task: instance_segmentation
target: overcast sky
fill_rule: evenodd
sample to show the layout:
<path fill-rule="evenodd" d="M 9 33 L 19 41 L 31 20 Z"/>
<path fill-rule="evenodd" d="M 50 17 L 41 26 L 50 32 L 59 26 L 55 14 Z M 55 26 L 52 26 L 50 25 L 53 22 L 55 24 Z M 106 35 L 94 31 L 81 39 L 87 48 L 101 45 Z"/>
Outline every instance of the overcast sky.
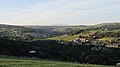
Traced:
<path fill-rule="evenodd" d="M 96 24 L 106 22 L 104 23 L 111 22 L 119 22 L 120 20 L 120 0 L 0 0 L 0 24 L 4 24 L 21 25 L 73 25 L 79 25 L 88 24 L 86 25 L 92 24 Z"/>

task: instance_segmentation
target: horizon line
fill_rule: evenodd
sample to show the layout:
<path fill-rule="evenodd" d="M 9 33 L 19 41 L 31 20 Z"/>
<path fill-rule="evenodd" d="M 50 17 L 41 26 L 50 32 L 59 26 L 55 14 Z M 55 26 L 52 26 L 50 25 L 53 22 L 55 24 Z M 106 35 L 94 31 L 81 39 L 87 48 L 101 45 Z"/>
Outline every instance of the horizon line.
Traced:
<path fill-rule="evenodd" d="M 67 24 L 69 25 L 65 24 L 56 24 L 48 25 L 42 24 L 44 25 L 39 25 L 27 24 L 14 24 L 4 23 L 0 23 L 0 25 L 6 25 L 19 26 L 88 26 L 101 24 L 107 23 L 107 24 L 111 23 L 109 24 L 114 23 L 120 23 L 120 21 L 116 21 L 118 22 L 104 22 L 93 24 Z"/>

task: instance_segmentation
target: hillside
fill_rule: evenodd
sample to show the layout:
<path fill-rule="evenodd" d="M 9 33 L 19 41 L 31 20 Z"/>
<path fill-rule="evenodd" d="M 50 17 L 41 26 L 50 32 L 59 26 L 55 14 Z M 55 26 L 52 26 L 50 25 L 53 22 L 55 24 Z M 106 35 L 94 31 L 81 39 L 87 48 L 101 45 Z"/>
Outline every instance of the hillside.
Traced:
<path fill-rule="evenodd" d="M 114 29 L 120 29 L 120 22 L 116 22 L 118 23 L 104 23 L 95 25 L 95 27 L 101 28 Z"/>
<path fill-rule="evenodd" d="M 44 31 L 45 30 L 39 29 L 27 28 L 20 26 L 4 25 L 1 24 L 0 27 L 0 35 L 1 37 L 5 37 L 9 39 L 18 40 L 29 40 L 33 38 L 45 38 L 50 36 L 50 34 L 49 33 Z"/>
<path fill-rule="evenodd" d="M 54 35 L 54 36 L 63 35 L 67 34 L 73 31 L 86 28 L 87 26 L 82 25 L 79 25 L 75 26 L 26 26 L 24 27 L 36 29 L 41 29 L 50 33 Z"/>
<path fill-rule="evenodd" d="M 45 38 L 58 36 L 67 34 L 72 31 L 81 29 L 87 26 L 81 26 L 83 25 L 79 26 L 20 26 L 6 25 L 0 24 L 0 36 L 3 37 L 7 37 L 8 39 L 19 40 L 29 40 L 35 38 Z"/>
<path fill-rule="evenodd" d="M 85 28 L 77 30 L 71 32 L 67 35 L 59 36 L 51 38 L 47 38 L 47 39 L 54 40 L 60 40 L 67 41 L 71 41 L 76 40 L 74 39 L 81 37 L 79 36 L 87 37 L 91 38 L 92 36 L 96 37 L 93 39 L 103 41 L 116 41 L 120 40 L 120 23 L 102 23 L 104 24 L 100 24 L 92 26 L 88 26 Z"/>
<path fill-rule="evenodd" d="M 102 34 L 106 35 L 105 37 L 107 36 L 108 39 L 110 37 L 109 34 L 113 34 L 114 35 L 119 36 L 120 32 L 120 23 L 101 23 L 103 24 L 99 24 L 90 26 L 81 25 L 73 26 L 18 26 L 6 25 L 2 25 L 1 23 L 0 28 L 0 36 L 3 37 L 7 37 L 8 39 L 21 40 L 30 40 L 34 38 L 37 39 L 46 38 L 54 40 L 54 39 L 58 40 L 62 39 L 61 40 L 69 41 L 70 40 L 74 40 L 76 38 L 80 35 L 88 36 L 89 35 L 94 35 L 97 31 L 97 35 L 96 33 L 97 37 L 99 32 L 100 35 L 104 35 Z M 99 38 L 101 40 L 105 40 L 100 38 Z M 115 36 L 112 38 L 116 38 Z M 49 38 L 52 37 L 54 38 Z"/>

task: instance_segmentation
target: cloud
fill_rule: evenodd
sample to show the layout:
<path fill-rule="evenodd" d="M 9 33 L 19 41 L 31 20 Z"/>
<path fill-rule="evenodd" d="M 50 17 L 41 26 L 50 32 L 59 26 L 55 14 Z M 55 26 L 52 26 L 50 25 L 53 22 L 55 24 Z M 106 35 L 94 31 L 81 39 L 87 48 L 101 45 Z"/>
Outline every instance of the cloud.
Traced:
<path fill-rule="evenodd" d="M 14 8 L 4 9 L 0 11 L 0 21 L 1 23 L 18 24 L 25 24 L 42 25 L 48 25 L 65 24 L 93 24 L 98 22 L 109 21 L 119 21 L 118 17 L 120 17 L 115 13 L 120 13 L 120 1 L 118 0 L 87 0 L 46 0 L 44 1 L 42 0 L 28 7 L 22 8 Z M 115 17 L 117 18 L 114 18 Z"/>

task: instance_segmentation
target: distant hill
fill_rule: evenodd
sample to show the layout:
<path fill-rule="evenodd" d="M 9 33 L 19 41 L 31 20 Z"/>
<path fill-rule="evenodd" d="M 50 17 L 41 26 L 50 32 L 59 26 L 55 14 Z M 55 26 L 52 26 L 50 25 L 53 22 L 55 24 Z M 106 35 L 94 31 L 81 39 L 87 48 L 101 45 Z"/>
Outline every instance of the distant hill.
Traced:
<path fill-rule="evenodd" d="M 18 40 L 25 40 L 29 39 L 27 40 L 34 38 L 45 38 L 57 36 L 68 34 L 70 32 L 76 30 L 78 30 L 85 27 L 85 26 L 80 25 L 82 26 L 18 26 L 8 25 L 0 24 L 0 35 L 1 37 L 5 37 L 9 39 Z"/>
<path fill-rule="evenodd" d="M 23 40 L 29 39 L 27 40 L 34 38 L 48 38 L 52 37 L 61 36 L 63 37 L 63 35 L 78 34 L 88 32 L 94 32 L 99 30 L 103 30 L 103 31 L 99 31 L 99 33 L 103 33 L 104 32 L 104 33 L 111 32 L 115 32 L 111 34 L 117 34 L 120 30 L 119 31 L 120 27 L 120 23 L 103 23 L 101 24 L 94 25 L 88 26 L 83 25 L 71 26 L 20 26 L 6 25 L 0 24 L 0 36 L 2 37 L 6 37 L 10 39 L 20 40 L 24 39 Z M 75 37 L 79 36 L 80 35 L 76 35 Z M 89 34 L 91 33 L 87 33 L 85 35 Z M 74 38 L 73 36 L 72 38 Z"/>
<path fill-rule="evenodd" d="M 49 36 L 49 33 L 44 31 L 45 30 L 39 29 L 28 28 L 20 26 L 6 25 L 1 24 L 0 27 L 0 35 L 1 37 L 5 37 L 9 39 L 20 40 L 24 40 L 34 38 L 45 38 Z"/>
<path fill-rule="evenodd" d="M 106 29 L 104 28 L 109 29 L 120 29 L 120 22 L 116 22 L 118 23 L 103 23 L 91 26 L 89 26 L 89 28 L 93 28 L 98 29 L 99 27 L 99 29 L 103 28 Z"/>
<path fill-rule="evenodd" d="M 24 27 L 36 29 L 41 29 L 52 34 L 56 36 L 68 34 L 70 32 L 81 29 L 88 27 L 83 25 L 82 25 L 79 25 L 75 26 L 26 26 Z"/>

